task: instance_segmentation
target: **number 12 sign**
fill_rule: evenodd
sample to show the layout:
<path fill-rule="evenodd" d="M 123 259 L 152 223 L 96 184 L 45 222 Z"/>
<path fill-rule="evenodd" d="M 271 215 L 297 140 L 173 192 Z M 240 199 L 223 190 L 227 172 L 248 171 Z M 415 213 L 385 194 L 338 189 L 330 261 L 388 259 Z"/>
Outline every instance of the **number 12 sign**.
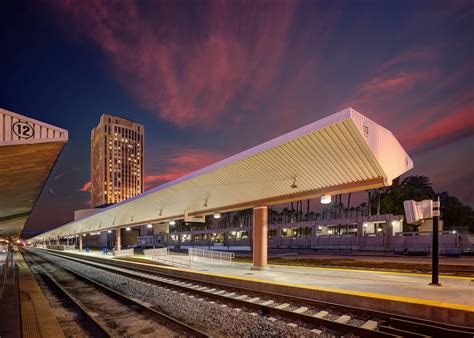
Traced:
<path fill-rule="evenodd" d="M 12 130 L 15 135 L 22 139 L 28 139 L 34 136 L 34 129 L 31 125 L 26 122 L 22 121 L 17 121 L 19 122 L 14 123 L 12 127 Z"/>

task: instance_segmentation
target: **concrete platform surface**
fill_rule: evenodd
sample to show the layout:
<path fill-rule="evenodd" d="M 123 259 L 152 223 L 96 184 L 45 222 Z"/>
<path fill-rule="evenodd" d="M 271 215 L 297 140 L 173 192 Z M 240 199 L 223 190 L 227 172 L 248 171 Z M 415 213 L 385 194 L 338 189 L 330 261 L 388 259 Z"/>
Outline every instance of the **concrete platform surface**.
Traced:
<path fill-rule="evenodd" d="M 63 332 L 58 322 L 34 277 L 29 267 L 24 261 L 20 253 L 17 253 L 17 263 L 19 267 L 19 284 L 22 331 L 22 337 L 40 337 L 57 338 L 64 337 Z"/>
<path fill-rule="evenodd" d="M 190 270 L 202 272 L 223 274 L 235 277 L 256 279 L 263 281 L 268 281 L 297 286 L 312 286 L 330 291 L 339 292 L 343 291 L 354 292 L 360 295 L 373 296 L 385 295 L 398 299 L 409 298 L 413 301 L 431 301 L 439 303 L 450 304 L 455 307 L 464 308 L 474 310 L 474 282 L 472 278 L 447 276 L 440 278 L 441 286 L 430 286 L 431 279 L 429 275 L 379 271 L 355 270 L 340 268 L 305 267 L 295 266 L 270 265 L 268 271 L 251 271 L 252 264 L 243 263 L 221 264 L 210 262 L 194 261 Z"/>
<path fill-rule="evenodd" d="M 426 264 L 431 265 L 432 256 L 416 256 L 396 255 L 392 253 L 378 253 L 374 254 L 358 252 L 349 253 L 326 253 L 301 250 L 269 250 L 269 258 L 280 258 L 284 262 L 285 258 L 290 259 L 304 259 L 327 260 L 341 260 L 362 261 L 379 263 L 383 262 L 396 263 L 421 264 Z M 474 256 L 466 256 L 454 257 L 440 256 L 439 260 L 441 265 L 451 265 L 455 266 L 459 265 L 466 266 L 470 266 L 474 267 Z M 247 256 L 251 257 L 251 253 Z"/>
<path fill-rule="evenodd" d="M 422 302 L 430 301 L 445 305 L 468 309 L 474 311 L 474 279 L 469 277 L 440 276 L 441 286 L 430 286 L 431 275 L 410 273 L 337 268 L 271 265 L 267 271 L 257 271 L 251 270 L 252 264 L 248 263 L 219 263 L 195 258 L 190 267 L 178 267 L 179 269 L 210 274 L 224 275 L 231 278 L 235 277 L 260 281 L 266 281 L 301 287 L 314 287 L 337 292 L 347 291 L 371 297 L 384 295 L 393 297 L 399 300 L 403 299 Z M 106 259 L 114 259 L 112 255 L 104 255 L 99 251 L 94 250 L 88 253 L 75 251 L 74 253 L 98 257 Z M 133 256 L 140 259 L 148 260 L 145 256 L 139 254 Z"/>
<path fill-rule="evenodd" d="M 5 263 L 7 255 L 6 253 L 0 253 L 0 337 L 7 337 L 12 338 L 21 337 L 20 299 L 19 297 L 18 282 L 18 269 L 15 268 L 16 259 L 16 255 L 12 256 L 13 264 L 9 264 L 9 268 L 5 270 L 3 264 Z"/>

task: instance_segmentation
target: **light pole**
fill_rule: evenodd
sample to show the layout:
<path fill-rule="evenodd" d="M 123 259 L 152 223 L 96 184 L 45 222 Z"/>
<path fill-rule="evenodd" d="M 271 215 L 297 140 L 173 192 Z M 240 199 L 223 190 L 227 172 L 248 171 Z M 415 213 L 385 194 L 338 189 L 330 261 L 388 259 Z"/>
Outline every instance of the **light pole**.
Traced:
<path fill-rule="evenodd" d="M 440 204 L 439 195 L 435 200 L 433 204 L 433 219 L 432 217 L 433 222 L 432 237 L 432 281 L 430 285 L 438 286 L 442 284 L 439 283 L 439 224 L 440 208 Z"/>

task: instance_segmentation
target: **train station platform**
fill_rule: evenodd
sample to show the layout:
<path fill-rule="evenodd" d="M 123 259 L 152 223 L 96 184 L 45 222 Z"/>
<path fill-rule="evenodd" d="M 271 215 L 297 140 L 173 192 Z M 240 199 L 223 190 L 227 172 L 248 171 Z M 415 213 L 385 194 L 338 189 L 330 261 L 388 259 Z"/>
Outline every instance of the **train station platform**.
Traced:
<path fill-rule="evenodd" d="M 63 332 L 58 322 L 34 277 L 29 267 L 23 259 L 21 254 L 17 252 L 14 256 L 13 260 L 16 267 L 12 267 L 6 279 L 2 279 L 1 290 L 0 305 L 2 316 L 0 327 L 0 337 L 50 337 L 54 338 L 59 337 L 64 337 Z M 0 265 L 2 265 L 6 255 L 0 256 Z"/>
<path fill-rule="evenodd" d="M 351 269 L 272 265 L 265 271 L 253 271 L 250 263 L 224 263 L 202 260 L 193 260 L 190 266 L 182 267 L 158 265 L 141 254 L 126 258 L 114 258 L 136 264 L 150 266 L 161 271 L 165 270 L 168 274 L 200 280 L 277 293 L 374 310 L 394 313 L 453 324 L 474 327 L 474 281 L 471 277 L 440 276 L 441 286 L 430 286 L 431 275 L 423 274 Z M 96 252 L 83 253 L 75 252 L 76 254 L 93 256 L 112 260 L 114 256 L 106 256 Z"/>

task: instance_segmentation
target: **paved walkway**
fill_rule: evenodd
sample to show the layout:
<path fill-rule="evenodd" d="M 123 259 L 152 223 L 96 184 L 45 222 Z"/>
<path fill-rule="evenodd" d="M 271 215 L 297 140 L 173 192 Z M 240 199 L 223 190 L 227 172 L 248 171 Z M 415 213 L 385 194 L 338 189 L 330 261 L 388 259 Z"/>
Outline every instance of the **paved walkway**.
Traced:
<path fill-rule="evenodd" d="M 431 276 L 427 275 L 378 271 L 356 270 L 337 268 L 321 268 L 272 265 L 268 271 L 251 271 L 251 264 L 242 263 L 224 264 L 197 262 L 193 262 L 191 270 L 208 273 L 226 275 L 242 278 L 249 278 L 306 287 L 313 287 L 337 291 L 351 291 L 368 296 L 385 295 L 400 298 L 406 297 L 421 300 L 429 300 L 439 302 L 457 304 L 472 307 L 471 311 L 474 311 L 474 282 L 471 278 L 461 277 L 440 277 L 441 287 L 430 286 Z"/>
<path fill-rule="evenodd" d="M 3 286 L 3 296 L 0 300 L 0 337 L 37 337 L 60 338 L 64 337 L 63 332 L 49 306 L 28 265 L 25 263 L 21 254 L 18 252 L 14 254 L 14 261 L 19 269 L 11 269 L 13 276 L 11 280 L 8 278 Z M 5 255 L 0 255 L 0 263 L 3 263 Z"/>
<path fill-rule="evenodd" d="M 8 270 L 4 271 L 3 266 L 5 262 L 7 255 L 6 253 L 0 253 L 0 337 L 21 337 L 20 303 L 18 284 L 18 271 L 14 265 L 10 265 Z M 13 255 L 13 263 L 16 263 L 16 255 Z"/>

